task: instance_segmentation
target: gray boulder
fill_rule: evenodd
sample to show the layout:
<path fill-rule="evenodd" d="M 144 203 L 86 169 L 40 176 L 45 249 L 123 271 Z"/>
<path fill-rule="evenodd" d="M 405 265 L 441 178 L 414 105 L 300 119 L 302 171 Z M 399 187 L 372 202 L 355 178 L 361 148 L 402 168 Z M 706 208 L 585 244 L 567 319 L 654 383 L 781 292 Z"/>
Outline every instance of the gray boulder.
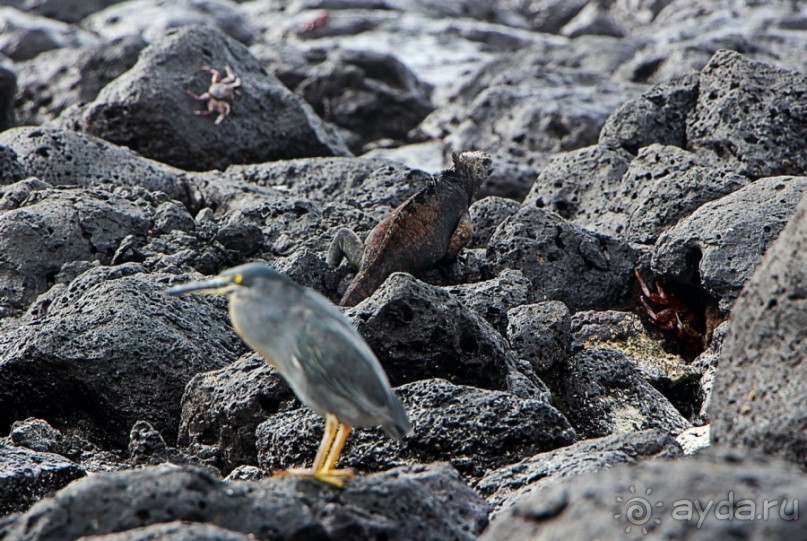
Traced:
<path fill-rule="evenodd" d="M 0 145 L 4 145 L 16 152 L 18 161 L 23 165 L 28 173 L 56 186 L 105 187 L 111 189 L 115 187 L 141 187 L 151 191 L 162 191 L 172 198 L 184 201 L 188 200 L 187 190 L 179 177 L 180 171 L 149 159 L 144 158 L 124 147 L 119 147 L 89 135 L 55 128 L 26 126 L 3 131 L 0 135 Z"/>
<path fill-rule="evenodd" d="M 16 421 L 12 424 L 9 434 L 9 440 L 13 445 L 30 449 L 37 452 L 57 454 L 75 461 L 81 457 L 85 443 L 72 436 L 66 436 L 54 428 L 46 420 L 31 418 L 20 421 Z"/>
<path fill-rule="evenodd" d="M 802 175 L 807 173 L 807 160 L 802 143 L 807 137 L 807 96 L 791 90 L 795 88 L 802 88 L 807 85 L 807 75 L 779 68 L 753 61 L 736 52 L 723 50 L 716 53 L 699 75 L 699 90 L 697 105 L 688 121 L 686 134 L 689 148 L 699 152 L 709 152 L 726 162 L 740 174 L 753 178 L 770 177 L 781 175 Z"/>
<path fill-rule="evenodd" d="M 701 287 L 718 302 L 723 313 L 729 310 L 746 282 L 760 262 L 765 251 L 781 232 L 807 188 L 807 177 L 772 177 L 758 180 L 720 199 L 707 203 L 661 235 L 655 243 L 651 265 L 655 272 L 680 282 Z"/>
<path fill-rule="evenodd" d="M 803 49 L 805 41 L 803 34 L 793 30 L 803 28 L 803 16 L 800 12 L 800 5 L 786 0 L 773 0 L 766 2 L 736 3 L 730 0 L 705 3 L 694 0 L 643 0 L 639 2 L 632 0 L 618 0 L 614 3 L 623 18 L 632 18 L 648 6 L 653 12 L 632 35 L 644 45 L 633 59 L 614 72 L 616 78 L 642 82 L 674 81 L 688 74 L 702 70 L 716 52 L 722 49 L 737 51 L 755 60 L 795 70 L 804 68 L 797 52 Z"/>
<path fill-rule="evenodd" d="M 15 512 L 25 511 L 38 500 L 55 492 L 76 479 L 85 476 L 84 470 L 78 465 L 70 460 L 55 454 L 31 450 L 23 447 L 15 447 L 0 441 L 0 516 Z M 0 537 L 4 534 L 0 525 Z"/>
<path fill-rule="evenodd" d="M 601 146 L 592 147 L 561 156 L 553 161 L 554 167 L 548 167 L 539 177 L 525 201 L 525 205 L 533 203 L 538 207 L 545 207 L 582 226 L 607 234 L 624 237 L 631 242 L 652 244 L 663 231 L 694 211 L 704 203 L 721 197 L 746 185 L 750 180 L 724 167 L 718 168 L 706 159 L 674 146 L 651 145 L 638 150 L 638 155 L 627 163 L 630 156 L 623 150 L 614 151 Z"/>
<path fill-rule="evenodd" d="M 629 361 L 643 378 L 666 397 L 687 418 L 695 418 L 698 414 L 698 408 L 702 406 L 704 398 L 701 394 L 701 385 L 700 381 L 704 374 L 704 367 L 694 362 L 690 364 L 687 359 L 676 353 L 670 352 L 671 344 L 665 343 L 659 332 L 651 332 L 640 317 L 633 313 L 609 310 L 600 312 L 586 311 L 576 312 L 571 319 L 571 329 L 574 340 L 573 348 L 595 348 L 613 351 Z"/>
<path fill-rule="evenodd" d="M 432 176 L 422 171 L 412 169 L 396 162 L 380 159 L 334 157 L 330 158 L 307 158 L 246 165 L 233 165 L 223 172 L 210 172 L 190 173 L 186 177 L 194 198 L 202 206 L 214 207 L 220 212 L 239 209 L 246 212 L 276 198 L 303 199 L 314 203 L 321 207 L 342 201 L 347 201 L 380 220 L 430 180 Z M 362 231 L 362 223 L 353 225 L 357 231 Z"/>
<path fill-rule="evenodd" d="M 624 37 L 626 33 L 626 29 L 613 17 L 608 8 L 608 4 L 601 2 L 588 2 L 572 19 L 561 28 L 560 34 L 574 38 L 579 36 L 592 34 L 597 35 L 604 35 L 618 37 Z"/>
<path fill-rule="evenodd" d="M 586 227 L 594 226 L 599 216 L 609 205 L 620 204 L 614 198 L 622 178 L 629 166 L 632 156 L 624 150 L 600 145 L 596 145 L 560 154 L 554 156 L 538 177 L 524 200 L 523 205 L 550 210 L 564 218 Z"/>
<path fill-rule="evenodd" d="M 716 328 L 713 334 L 711 343 L 707 349 L 693 361 L 691 366 L 700 372 L 701 376 L 699 380 L 698 389 L 697 401 L 700 405 L 700 409 L 697 416 L 697 422 L 704 423 L 710 423 L 712 412 L 712 403 L 714 384 L 725 338 L 728 333 L 730 325 L 730 321 L 725 321 Z"/>
<path fill-rule="evenodd" d="M 685 148 L 687 143 L 687 119 L 694 107 L 698 98 L 698 77 L 693 75 L 675 82 L 657 85 L 640 96 L 624 103 L 612 112 L 603 126 L 599 138 L 599 144 L 624 149 L 634 154 L 641 148 L 655 143 Z"/>
<path fill-rule="evenodd" d="M 0 310 L 13 315 L 24 310 L 37 295 L 47 290 L 63 265 L 69 262 L 100 260 L 103 264 L 110 261 L 123 238 L 128 234 L 145 236 L 150 228 L 149 210 L 129 199 L 98 189 L 62 190 L 31 187 L 31 191 L 18 208 L 8 209 L 0 212 L 0 259 L 6 263 L 0 270 Z"/>
<path fill-rule="evenodd" d="M 192 269 L 206 275 L 216 274 L 224 268 L 244 263 L 248 257 L 254 258 L 257 251 L 263 247 L 263 238 L 260 228 L 234 211 L 226 213 L 218 221 L 208 207 L 200 211 L 194 219 L 182 205 L 175 201 L 162 201 L 154 212 L 154 226 L 149 237 L 143 239 L 130 234 L 122 240 L 112 259 L 114 265 L 130 262 L 142 263 L 145 269 L 152 272 L 182 273 Z"/>
<path fill-rule="evenodd" d="M 578 475 L 595 472 L 624 463 L 635 464 L 643 460 L 676 458 L 681 456 L 683 450 L 666 430 L 647 430 L 581 441 L 567 447 L 539 454 L 490 472 L 475 485 L 476 490 L 484 495 L 493 508 L 492 518 L 527 497 L 545 490 L 549 487 L 565 483 Z"/>
<path fill-rule="evenodd" d="M 588 2 L 584 0 L 563 1 L 561 0 L 534 0 L 527 2 L 518 2 L 516 11 L 528 21 L 532 29 L 536 31 L 556 34 L 560 32 L 561 28 L 572 20 L 585 6 Z"/>
<path fill-rule="evenodd" d="M 631 163 L 622 180 L 622 191 L 620 199 L 627 202 L 620 220 L 625 226 L 624 234 L 628 241 L 652 245 L 661 233 L 698 209 L 701 205 L 729 194 L 748 184 L 750 179 L 734 172 L 732 168 L 717 166 L 698 156 L 673 146 L 651 145 L 640 150 L 637 156 Z"/>
<path fill-rule="evenodd" d="M 231 212 L 239 213 L 242 222 L 262 231 L 260 253 L 264 259 L 289 258 L 285 271 L 296 269 L 294 277 L 307 285 L 326 285 L 326 295 L 337 297 L 333 282 L 347 277 L 349 270 L 345 264 L 335 272 L 321 265 L 335 232 L 345 227 L 363 235 L 368 232 L 396 206 L 431 179 L 427 173 L 411 169 L 401 164 L 381 159 L 339 158 L 309 158 L 241 166 L 232 166 L 222 173 L 195 173 L 184 176 L 195 206 L 215 208 L 218 216 Z M 310 274 L 305 267 L 306 261 L 314 265 Z M 244 239 L 256 239 L 257 235 L 249 234 Z"/>
<path fill-rule="evenodd" d="M 38 125 L 52 122 L 69 107 L 94 100 L 100 89 L 132 67 L 137 61 L 139 53 L 147 43 L 137 36 L 127 36 L 107 42 L 90 44 L 80 48 L 63 48 L 45 52 L 30 60 L 17 64 L 19 93 L 15 105 L 17 125 Z"/>
<path fill-rule="evenodd" d="M 258 162 L 307 156 L 328 156 L 348 153 L 334 133 L 330 133 L 310 108 L 272 76 L 266 74 L 244 46 L 217 31 L 198 27 L 187 27 L 168 33 L 142 51 L 134 67 L 104 87 L 95 100 L 63 123 L 111 142 L 127 146 L 145 156 L 188 170 L 222 169 L 232 163 Z M 222 70 L 229 64 L 241 81 L 239 92 L 227 98 L 233 110 L 219 125 L 214 117 L 195 115 L 194 111 L 206 109 L 206 104 L 192 99 L 186 92 L 204 93 L 210 85 L 210 75 L 199 70 L 204 64 Z"/>
<path fill-rule="evenodd" d="M 0 426 L 9 427 L 13 421 L 33 416 L 45 419 L 59 429 L 74 432 L 106 448 L 125 448 L 129 439 L 129 428 L 138 420 L 148 420 L 170 441 L 175 441 L 179 423 L 183 390 L 194 374 L 223 366 L 245 347 L 232 331 L 221 299 L 180 299 L 165 295 L 168 276 L 142 274 L 143 268 L 135 263 L 113 267 L 97 267 L 82 274 L 68 285 L 54 288 L 39 308 L 39 314 L 25 317 L 24 324 L 0 336 Z"/>
<path fill-rule="evenodd" d="M 162 535 L 166 531 L 156 525 L 180 521 L 197 525 L 184 527 L 173 538 L 188 539 L 201 529 L 227 535 L 216 539 L 243 539 L 238 533 L 261 539 L 290 540 L 311 539 L 333 540 L 351 538 L 363 539 L 472 541 L 487 523 L 487 504 L 461 481 L 456 471 L 445 465 L 400 469 L 350 480 L 341 492 L 317 481 L 285 477 L 253 482 L 222 482 L 197 469 L 186 467 L 160 466 L 110 474 L 99 474 L 73 484 L 5 524 L 0 535 L 22 541 L 68 540 L 113 534 L 109 539 L 148 539 L 141 529 L 153 527 L 152 532 Z"/>
<path fill-rule="evenodd" d="M 456 384 L 469 385 L 490 389 L 508 390 L 522 396 L 527 395 L 548 399 L 548 391 L 527 363 L 517 359 L 509 349 L 505 340 L 482 318 L 442 288 L 428 285 L 404 273 L 393 273 L 373 295 L 348 311 L 348 316 L 382 363 L 393 385 L 398 385 L 428 378 L 444 378 Z"/>
<path fill-rule="evenodd" d="M 507 268 L 521 270 L 533 283 L 529 301 L 560 300 L 572 311 L 610 307 L 624 299 L 630 288 L 635 257 L 633 249 L 624 241 L 602 234 L 589 231 L 569 222 L 549 210 L 524 206 L 521 210 L 500 225 L 488 244 L 486 257 L 495 273 Z"/>
<path fill-rule="evenodd" d="M 282 378 L 258 354 L 250 354 L 220 369 L 195 375 L 188 383 L 182 398 L 182 413 L 179 427 L 178 446 L 189 453 L 218 468 L 226 475 L 237 466 L 257 464 L 256 427 L 271 415 L 298 406 L 292 393 Z"/>
<path fill-rule="evenodd" d="M 575 441 L 575 433 L 565 418 L 552 406 L 541 400 L 520 398 L 509 393 L 456 385 L 441 379 L 430 379 L 404 385 L 396 389 L 414 426 L 414 433 L 399 444 L 384 434 L 380 428 L 357 429 L 351 435 L 339 465 L 363 472 L 383 470 L 404 464 L 448 461 L 465 476 L 480 477 L 490 470 L 540 452 L 568 445 Z M 313 460 L 324 425 L 321 417 L 304 408 L 272 416 L 257 429 L 260 466 L 266 470 L 296 466 L 308 467 Z"/>
<path fill-rule="evenodd" d="M 96 41 L 95 37 L 86 31 L 70 25 L 10 7 L 0 7 L 0 26 L 2 30 L 0 37 L 0 53 L 9 58 L 16 61 L 28 60 L 35 57 L 45 51 L 66 47 L 75 47 Z"/>
<path fill-rule="evenodd" d="M 536 176 L 555 153 L 585 147 L 596 143 L 601 129 L 611 111 L 635 94 L 639 88 L 611 82 L 605 75 L 558 67 L 546 67 L 545 48 L 525 48 L 520 51 L 491 61 L 460 85 L 450 103 L 431 114 L 420 128 L 431 137 L 444 137 L 455 151 L 479 149 L 495 155 L 493 174 L 481 191 L 481 195 L 498 195 L 521 200 L 529 190 Z"/>
<path fill-rule="evenodd" d="M 17 153 L 10 147 L 0 145 L 0 190 L 3 190 L 3 186 L 14 183 L 24 179 L 27 175 L 27 171 L 23 165 L 18 159 Z"/>
<path fill-rule="evenodd" d="M 127 449 L 129 457 L 129 463 L 133 465 L 154 465 L 163 463 L 169 461 L 169 451 L 168 446 L 160 433 L 149 423 L 145 421 L 137 421 L 133 426 L 130 432 L 128 445 Z"/>
<path fill-rule="evenodd" d="M 473 310 L 497 330 L 504 337 L 509 319 L 509 310 L 526 303 L 532 283 L 518 270 L 504 269 L 494 278 L 484 281 L 469 283 L 463 283 L 444 287 L 464 305 Z"/>
<path fill-rule="evenodd" d="M 408 67 L 394 56 L 367 50 L 336 49 L 330 52 L 316 51 L 309 53 L 308 60 L 313 64 L 298 83 L 290 87 L 309 104 L 320 117 L 346 131 L 345 138 L 353 152 L 360 153 L 365 146 L 376 140 L 403 141 L 410 130 L 416 127 L 434 108 L 430 100 L 431 86 L 420 81 Z"/>
<path fill-rule="evenodd" d="M 248 17 L 240 11 L 234 2 L 227 0 L 177 0 L 167 5 L 157 0 L 129 0 L 124 2 L 114 2 L 102 10 L 96 10 L 82 21 L 82 26 L 109 40 L 127 36 L 138 36 L 150 42 L 157 40 L 166 32 L 184 26 L 198 26 L 208 33 L 222 32 L 234 39 L 247 44 L 253 39 L 253 27 Z"/>
<path fill-rule="evenodd" d="M 803 199 L 787 226 L 772 246 L 745 287 L 731 314 L 730 329 L 720 355 L 720 363 L 713 389 L 711 410 L 713 443 L 782 457 L 805 468 L 807 464 L 807 365 L 804 353 L 807 346 L 807 324 L 804 306 L 807 266 L 807 199 Z"/>
<path fill-rule="evenodd" d="M 542 303 L 521 305 L 510 309 L 507 313 L 507 338 L 514 351 L 520 358 L 529 362 L 538 374 L 542 374 L 556 366 L 565 363 L 571 350 L 572 340 L 570 311 L 561 301 L 548 301 Z"/>
<path fill-rule="evenodd" d="M 760 46 L 765 38 L 757 32 L 754 36 L 727 32 L 718 25 L 706 27 L 702 33 L 697 32 L 689 35 L 678 35 L 674 41 L 664 40 L 664 30 L 653 35 L 650 42 L 643 41 L 644 46 L 628 61 L 615 70 L 614 75 L 617 79 L 635 82 L 655 84 L 673 83 L 700 72 L 718 50 L 727 49 L 740 52 L 758 60 L 768 63 L 780 64 L 783 59 L 772 55 L 772 51 Z M 680 29 L 680 25 L 669 27 L 674 32 Z M 648 27 L 642 34 L 650 32 Z M 682 2 L 677 1 L 679 9 Z"/>
<path fill-rule="evenodd" d="M 568 364 L 559 374 L 556 381 L 547 379 L 555 392 L 558 408 L 565 413 L 579 434 L 585 438 L 622 434 L 649 429 L 661 429 L 676 434 L 690 428 L 690 424 L 665 397 L 645 380 L 632 361 L 619 351 L 596 347 L 582 350 L 571 358 Z"/>
<path fill-rule="evenodd" d="M 299 284 L 316 290 L 330 298 L 333 303 L 337 304 L 340 298 L 337 292 L 341 278 L 347 274 L 348 268 L 335 269 L 326 263 L 326 254 L 321 255 L 308 248 L 304 247 L 293 252 L 290 256 L 278 258 L 274 263 L 275 268 Z"/>
<path fill-rule="evenodd" d="M 627 536 L 652 540 L 675 539 L 687 541 L 729 539 L 741 531 L 744 538 L 753 541 L 786 541 L 799 538 L 804 532 L 795 507 L 807 496 L 807 482 L 804 475 L 782 463 L 756 463 L 732 457 L 720 458 L 702 454 L 675 461 L 647 461 L 634 466 L 622 465 L 594 474 L 583 475 L 533 494 L 500 515 L 481 537 L 480 541 L 572 539 L 624 540 Z"/>
<path fill-rule="evenodd" d="M 476 201 L 470 206 L 469 211 L 473 225 L 473 230 L 472 237 L 468 244 L 468 248 L 484 248 L 494 233 L 496 229 L 505 219 L 514 214 L 519 210 L 520 206 L 518 202 L 512 199 L 495 196 L 487 196 Z"/>
<path fill-rule="evenodd" d="M 23 205 L 27 198 L 34 192 L 45 190 L 52 189 L 52 185 L 35 177 L 29 177 L 24 180 L 18 181 L 4 186 L 0 186 L 0 210 L 13 210 L 18 208 Z"/>
<path fill-rule="evenodd" d="M 4 5 L 12 6 L 48 18 L 70 23 L 78 23 L 86 16 L 119 1 L 117 0 L 37 0 L 34 3 L 29 0 L 4 0 Z"/>
<path fill-rule="evenodd" d="M 323 15 L 319 4 L 294 3 L 299 10 L 293 14 L 287 9 L 282 14 L 291 16 L 278 18 L 278 11 L 264 4 L 243 7 L 257 13 L 255 18 L 266 17 L 261 21 L 264 39 L 272 45 L 292 42 L 310 49 L 336 48 L 353 49 L 367 49 L 367 43 L 372 42 L 374 51 L 393 55 L 403 60 L 419 79 L 434 85 L 436 90 L 432 98 L 435 103 L 444 103 L 451 91 L 452 85 L 498 53 L 512 52 L 533 43 L 547 41 L 548 37 L 510 26 L 493 24 L 468 18 L 471 13 L 479 10 L 488 14 L 498 10 L 498 6 L 480 0 L 462 1 L 438 4 L 423 0 L 397 0 L 393 2 L 369 2 L 328 4 L 329 18 L 324 25 L 311 29 L 309 25 Z M 451 17 L 432 18 L 419 12 L 424 9 L 428 11 L 454 12 Z M 471 2 L 477 7 L 466 10 Z M 423 54 L 428 51 L 440 52 L 438 54 Z"/>

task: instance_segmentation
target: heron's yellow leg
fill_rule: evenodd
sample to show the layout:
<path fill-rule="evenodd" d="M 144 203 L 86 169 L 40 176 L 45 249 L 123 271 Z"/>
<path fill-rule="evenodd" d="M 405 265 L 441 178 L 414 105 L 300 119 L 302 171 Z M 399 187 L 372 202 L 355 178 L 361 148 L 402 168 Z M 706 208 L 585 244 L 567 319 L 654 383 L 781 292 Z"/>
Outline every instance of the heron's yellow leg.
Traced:
<path fill-rule="evenodd" d="M 339 423 L 337 432 L 329 452 L 324 463 L 323 468 L 324 472 L 331 474 L 334 472 L 346 472 L 351 470 L 335 470 L 335 466 L 344 447 L 351 430 L 350 426 L 343 423 Z M 350 474 L 345 474 L 348 476 L 352 475 L 352 471 Z"/>
<path fill-rule="evenodd" d="M 351 477 L 355 474 L 351 469 L 334 469 L 335 466 L 351 430 L 351 427 L 342 423 L 338 423 L 338 429 L 334 438 L 330 449 L 320 469 L 314 471 L 313 477 L 323 482 L 336 487 L 342 487 L 344 484 L 344 478 Z"/>
<path fill-rule="evenodd" d="M 338 432 L 338 428 L 340 424 L 335 416 L 331 414 L 326 414 L 326 421 L 325 430 L 322 441 L 316 454 L 312 468 L 313 472 L 317 472 L 321 470 L 328 456 Z"/>
<path fill-rule="evenodd" d="M 284 470 L 276 470 L 273 474 L 281 476 L 300 476 L 317 477 L 317 473 L 321 471 L 328 456 L 337 433 L 339 427 L 339 423 L 336 416 L 327 413 L 325 428 L 322 440 L 314 460 L 312 469 L 302 468 L 292 468 Z"/>

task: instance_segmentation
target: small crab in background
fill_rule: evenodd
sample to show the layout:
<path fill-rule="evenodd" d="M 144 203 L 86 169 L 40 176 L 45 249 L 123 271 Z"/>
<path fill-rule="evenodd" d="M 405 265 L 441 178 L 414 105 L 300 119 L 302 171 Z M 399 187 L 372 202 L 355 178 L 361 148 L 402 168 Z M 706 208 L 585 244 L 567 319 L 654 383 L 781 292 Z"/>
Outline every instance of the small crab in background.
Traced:
<path fill-rule="evenodd" d="M 331 19 L 330 12 L 324 11 L 318 14 L 304 23 L 297 32 L 299 34 L 304 34 L 312 32 L 326 25 Z"/>
<path fill-rule="evenodd" d="M 654 283 L 655 291 L 651 291 L 637 269 L 633 269 L 641 290 L 640 301 L 654 325 L 663 331 L 671 333 L 677 342 L 690 352 L 699 353 L 704 349 L 705 335 L 703 318 L 695 307 L 677 295 L 665 291 L 659 282 Z M 660 307 L 654 309 L 651 303 Z"/>
<path fill-rule="evenodd" d="M 230 112 L 231 108 L 230 103 L 225 100 L 237 92 L 237 88 L 241 87 L 241 80 L 234 72 L 230 65 L 225 65 L 226 76 L 223 78 L 221 72 L 209 66 L 204 66 L 200 69 L 212 73 L 211 83 L 207 91 L 200 95 L 198 95 L 190 91 L 186 91 L 188 95 L 197 100 L 202 101 L 207 101 L 207 110 L 195 110 L 193 114 L 202 115 L 208 115 L 214 113 L 219 113 L 215 121 L 216 125 L 220 124 Z"/>

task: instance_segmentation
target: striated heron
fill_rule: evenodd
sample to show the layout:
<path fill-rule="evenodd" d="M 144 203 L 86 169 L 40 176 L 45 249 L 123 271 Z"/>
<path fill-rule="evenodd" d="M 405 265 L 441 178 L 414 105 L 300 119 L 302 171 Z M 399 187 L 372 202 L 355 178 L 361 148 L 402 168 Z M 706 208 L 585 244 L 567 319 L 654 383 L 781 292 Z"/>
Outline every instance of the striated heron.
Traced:
<path fill-rule="evenodd" d="M 318 292 L 300 285 L 263 263 L 249 263 L 225 271 L 212 279 L 180 285 L 166 291 L 170 294 L 204 293 L 226 295 L 229 299 L 229 313 L 234 329 L 247 345 L 264 357 L 284 378 L 301 401 L 326 419 L 325 433 L 311 469 L 293 469 L 277 473 L 312 477 L 335 486 L 342 486 L 344 477 L 353 476 L 352 470 L 335 468 L 352 426 L 381 426 L 390 436 L 399 441 L 413 429 L 398 397 L 394 393 L 379 362 L 369 347 L 339 309 Z"/>

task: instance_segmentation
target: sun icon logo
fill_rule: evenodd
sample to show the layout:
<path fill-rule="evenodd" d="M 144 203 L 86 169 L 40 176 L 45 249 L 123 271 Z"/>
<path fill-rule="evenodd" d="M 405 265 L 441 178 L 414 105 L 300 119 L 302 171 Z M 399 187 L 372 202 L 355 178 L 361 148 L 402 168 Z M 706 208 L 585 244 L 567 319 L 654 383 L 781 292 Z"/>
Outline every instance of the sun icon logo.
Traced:
<path fill-rule="evenodd" d="M 629 490 L 632 496 L 626 500 L 621 496 L 616 496 L 616 502 L 622 505 L 623 512 L 615 514 L 614 518 L 618 520 L 624 517 L 629 524 L 625 529 L 625 533 L 630 533 L 633 527 L 641 527 L 641 531 L 644 536 L 648 533 L 647 525 L 653 524 L 657 525 L 661 523 L 661 519 L 654 516 L 655 508 L 661 508 L 665 505 L 662 501 L 658 501 L 653 504 L 649 498 L 653 492 L 651 488 L 646 489 L 644 496 L 640 495 L 636 495 L 636 488 L 630 485 Z"/>

